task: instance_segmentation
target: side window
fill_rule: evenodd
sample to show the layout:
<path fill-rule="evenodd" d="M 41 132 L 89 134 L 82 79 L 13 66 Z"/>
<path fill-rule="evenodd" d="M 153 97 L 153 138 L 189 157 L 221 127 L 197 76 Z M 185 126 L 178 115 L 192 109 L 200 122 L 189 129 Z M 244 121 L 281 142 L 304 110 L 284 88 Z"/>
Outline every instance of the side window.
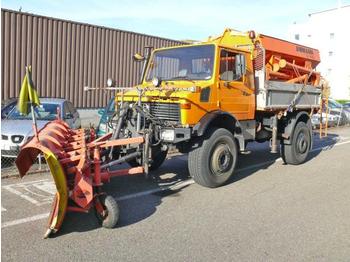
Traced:
<path fill-rule="evenodd" d="M 236 73 L 237 67 L 236 63 L 240 61 L 236 61 L 237 57 L 238 54 L 225 50 L 221 50 L 220 55 L 220 69 L 219 74 L 220 76 L 220 80 L 227 81 L 242 81 L 242 74 L 241 74 L 237 72 Z"/>

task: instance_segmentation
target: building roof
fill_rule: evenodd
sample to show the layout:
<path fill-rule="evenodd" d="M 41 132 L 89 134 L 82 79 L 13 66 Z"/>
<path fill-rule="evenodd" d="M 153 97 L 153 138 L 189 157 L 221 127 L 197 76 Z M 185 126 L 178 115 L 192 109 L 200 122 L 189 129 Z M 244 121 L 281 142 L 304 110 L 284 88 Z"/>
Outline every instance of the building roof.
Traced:
<path fill-rule="evenodd" d="M 308 16 L 310 16 L 323 13 L 334 11 L 341 9 L 350 7 L 350 5 L 345 5 L 343 6 L 342 6 L 335 8 L 325 10 L 312 13 L 308 14 Z"/>
<path fill-rule="evenodd" d="M 28 12 L 19 11 L 10 9 L 2 8 L 1 7 L 1 11 L 2 11 L 19 14 L 29 15 L 34 17 L 51 19 L 54 20 L 82 25 L 99 28 L 102 28 L 121 32 L 134 34 L 137 35 L 150 37 L 163 40 L 172 41 L 182 42 L 181 40 L 177 40 L 153 35 L 145 34 L 137 32 L 126 30 L 100 25 L 92 24 L 84 22 L 80 22 L 78 21 L 65 19 L 54 17 L 43 15 L 36 14 Z"/>

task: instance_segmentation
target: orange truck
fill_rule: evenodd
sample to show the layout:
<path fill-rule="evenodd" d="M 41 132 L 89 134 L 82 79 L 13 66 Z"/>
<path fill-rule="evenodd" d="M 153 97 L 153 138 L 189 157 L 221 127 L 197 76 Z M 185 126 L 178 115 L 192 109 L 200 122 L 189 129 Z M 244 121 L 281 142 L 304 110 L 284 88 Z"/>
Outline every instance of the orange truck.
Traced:
<path fill-rule="evenodd" d="M 151 170 L 159 167 L 165 159 L 169 148 L 176 147 L 180 152 L 188 153 L 188 165 L 190 174 L 197 183 L 206 187 L 217 187 L 224 184 L 234 174 L 238 153 L 246 150 L 247 143 L 255 141 L 260 142 L 270 141 L 271 153 L 280 152 L 285 163 L 296 165 L 303 163 L 312 147 L 312 129 L 310 117 L 318 109 L 321 92 L 320 75 L 314 68 L 320 63 L 319 51 L 315 49 L 251 31 L 247 33 L 226 29 L 222 35 L 215 37 L 209 37 L 206 41 L 187 45 L 158 49 L 152 51 L 148 48 L 145 56 L 137 54 L 133 58 L 144 63 L 141 84 L 134 88 L 118 88 L 116 99 L 116 114 L 109 126 L 114 130 L 113 138 L 126 138 L 148 133 L 149 139 L 149 148 L 145 154 L 144 148 L 129 146 L 120 150 L 111 150 L 110 156 L 116 158 L 140 151 L 138 158 L 127 161 L 132 165 L 147 165 Z"/>
<path fill-rule="evenodd" d="M 108 121 L 110 131 L 97 139 L 93 129 L 71 130 L 61 118 L 51 122 L 38 131 L 34 128 L 35 136 L 23 145 L 16 161 L 21 177 L 27 174 L 39 153 L 43 154 L 54 179 L 57 190 L 50 215 L 45 237 L 58 232 L 68 211 L 87 212 L 93 207 L 103 227 L 110 228 L 115 227 L 119 217 L 119 209 L 115 199 L 104 192 L 102 186 L 114 177 L 144 173 L 147 174 L 161 165 L 165 159 L 169 148 L 176 147 L 180 152 L 188 153 L 188 165 L 190 174 L 197 183 L 206 187 L 218 187 L 227 182 L 235 173 L 238 153 L 246 150 L 247 143 L 255 141 L 260 142 L 270 141 L 271 153 L 281 152 L 284 162 L 295 165 L 305 162 L 312 145 L 312 130 L 310 116 L 318 108 L 321 93 L 320 74 L 314 70 L 320 60 L 317 50 L 264 35 L 256 35 L 253 31 L 245 33 L 227 29 L 219 37 L 210 37 L 207 41 L 193 44 L 154 50 L 147 48 L 145 56 L 135 55 L 135 59 L 144 63 L 140 85 L 133 87 L 112 87 L 113 81 L 108 81 L 109 88 L 117 90 L 115 111 Z M 122 162 L 128 162 L 132 167 L 119 166 Z"/>

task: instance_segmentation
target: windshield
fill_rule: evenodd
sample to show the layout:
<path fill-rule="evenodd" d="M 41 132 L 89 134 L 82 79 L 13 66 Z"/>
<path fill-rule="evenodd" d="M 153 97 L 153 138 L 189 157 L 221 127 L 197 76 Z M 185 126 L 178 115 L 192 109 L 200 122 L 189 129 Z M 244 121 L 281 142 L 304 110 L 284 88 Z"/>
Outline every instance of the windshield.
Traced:
<path fill-rule="evenodd" d="M 35 107 L 34 111 L 37 120 L 53 120 L 57 118 L 57 107 L 59 107 L 59 104 L 43 103 L 39 106 Z M 14 107 L 12 111 L 8 115 L 7 119 L 32 119 L 31 108 L 28 104 L 29 108 L 28 109 L 29 112 L 28 115 L 24 115 L 19 112 L 17 108 L 18 107 Z"/>
<path fill-rule="evenodd" d="M 201 46 L 193 46 L 177 48 L 165 50 L 156 51 L 153 56 L 151 62 L 150 60 L 146 81 L 149 81 L 156 77 L 162 80 L 180 80 L 184 79 L 193 80 L 207 80 L 212 77 L 214 57 L 214 51 L 215 49 L 214 45 L 203 45 Z"/>

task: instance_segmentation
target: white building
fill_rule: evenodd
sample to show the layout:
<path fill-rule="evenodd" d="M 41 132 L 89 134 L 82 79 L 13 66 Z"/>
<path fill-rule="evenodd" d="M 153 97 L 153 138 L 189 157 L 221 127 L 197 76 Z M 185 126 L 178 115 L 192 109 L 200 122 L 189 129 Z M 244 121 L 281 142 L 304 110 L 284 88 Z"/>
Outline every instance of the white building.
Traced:
<path fill-rule="evenodd" d="M 350 21 L 350 5 L 348 5 L 333 9 L 310 14 L 306 22 L 302 23 L 295 23 L 290 26 L 289 33 L 290 41 L 316 48 L 320 50 L 321 62 L 317 68 L 317 70 L 321 72 L 321 75 L 329 81 L 331 88 L 331 96 L 335 99 L 350 99 Z"/>

